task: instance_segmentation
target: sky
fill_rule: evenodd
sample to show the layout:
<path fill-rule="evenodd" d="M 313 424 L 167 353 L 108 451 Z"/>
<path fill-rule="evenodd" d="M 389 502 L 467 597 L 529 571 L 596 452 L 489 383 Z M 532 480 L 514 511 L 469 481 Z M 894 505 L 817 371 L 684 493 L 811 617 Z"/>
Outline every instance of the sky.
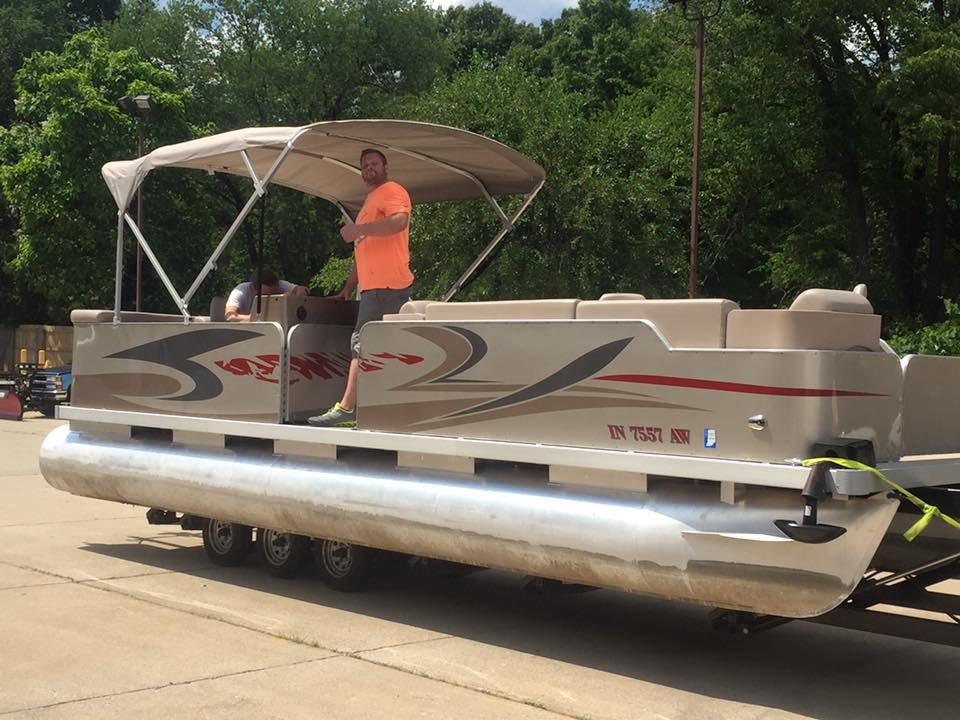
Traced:
<path fill-rule="evenodd" d="M 517 20 L 538 24 L 541 19 L 559 17 L 563 9 L 578 6 L 577 0 L 491 0 L 493 4 L 500 7 Z M 480 0 L 428 0 L 433 6 L 445 8 L 454 5 L 475 5 Z"/>

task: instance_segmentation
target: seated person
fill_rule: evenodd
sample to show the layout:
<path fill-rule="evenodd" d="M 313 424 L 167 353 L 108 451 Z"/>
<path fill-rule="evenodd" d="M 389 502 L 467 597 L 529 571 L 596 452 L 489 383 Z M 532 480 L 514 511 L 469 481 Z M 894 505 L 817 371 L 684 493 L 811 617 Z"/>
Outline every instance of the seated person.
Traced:
<path fill-rule="evenodd" d="M 227 300 L 225 310 L 225 320 L 230 321 L 245 321 L 250 320 L 257 294 L 256 290 L 257 270 L 252 271 L 249 281 L 239 284 L 230 294 Z M 291 294 L 307 296 L 309 293 L 306 287 L 294 284 L 283 280 L 279 280 L 274 272 L 266 267 L 261 269 L 261 296 L 277 294 Z"/>

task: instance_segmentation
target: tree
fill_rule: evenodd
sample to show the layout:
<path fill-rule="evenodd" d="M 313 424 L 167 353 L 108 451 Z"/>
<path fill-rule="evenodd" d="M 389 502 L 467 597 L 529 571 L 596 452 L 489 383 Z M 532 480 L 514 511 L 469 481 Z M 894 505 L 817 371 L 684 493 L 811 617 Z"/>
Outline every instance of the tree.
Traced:
<path fill-rule="evenodd" d="M 14 77 L 26 58 L 34 52 L 59 51 L 65 41 L 71 34 L 111 20 L 115 17 L 121 0 L 4 0 L 0 0 L 0 126 L 7 126 L 12 119 L 14 92 Z"/>
<path fill-rule="evenodd" d="M 956 221 L 953 225 L 954 236 L 952 247 L 948 235 L 951 217 L 950 199 L 956 186 L 951 170 L 952 145 L 960 118 L 956 109 L 956 100 L 960 95 L 960 36 L 955 19 L 948 20 L 942 3 L 934 3 L 932 27 L 925 28 L 908 47 L 900 67 L 881 81 L 878 92 L 897 118 L 899 134 L 892 151 L 898 155 L 900 163 L 913 176 L 915 184 L 921 184 L 929 199 L 930 211 L 927 237 L 926 272 L 913 279 L 924 284 L 922 292 L 911 292 L 911 310 L 920 310 L 928 321 L 942 317 L 944 282 L 947 277 L 947 260 L 956 269 Z M 904 252 L 909 267 L 913 269 L 921 246 L 915 237 Z M 960 290 L 955 281 L 951 281 L 953 294 Z M 954 217 L 957 209 L 955 204 L 952 210 Z"/>
<path fill-rule="evenodd" d="M 111 52 L 99 31 L 91 30 L 71 37 L 61 54 L 45 53 L 33 55 L 17 75 L 17 121 L 0 135 L 0 154 L 5 159 L 0 174 L 3 192 L 18 222 L 16 254 L 7 264 L 15 277 L 15 291 L 23 296 L 44 297 L 44 303 L 27 308 L 9 304 L 3 310 L 11 321 L 65 320 L 70 308 L 80 306 L 109 307 L 113 306 L 113 266 L 116 208 L 99 179 L 99 167 L 108 160 L 134 155 L 136 133 L 132 120 L 115 105 L 120 95 L 152 94 L 160 108 L 149 126 L 153 142 L 189 138 L 191 130 L 184 119 L 189 96 L 172 75 L 141 61 L 135 51 Z M 191 187 L 166 188 L 170 203 L 189 196 Z M 195 228 L 189 219 L 178 230 Z M 170 250 L 161 239 L 159 251 Z"/>
<path fill-rule="evenodd" d="M 536 42 L 537 32 L 533 26 L 516 20 L 501 8 L 485 1 L 468 7 L 454 5 L 446 9 L 441 18 L 441 32 L 446 39 L 452 56 L 451 71 L 456 72 L 468 68 L 476 55 L 484 62 L 495 64 L 506 60 L 512 50 L 522 46 L 529 46 Z"/>
<path fill-rule="evenodd" d="M 544 20 L 541 25 L 540 45 L 530 59 L 538 74 L 560 77 L 568 89 L 583 94 L 588 100 L 588 107 L 594 108 L 614 100 L 626 91 L 634 81 L 634 70 L 628 63 L 629 48 L 637 19 L 643 11 L 632 9 L 629 0 L 581 0 L 577 8 L 565 10 L 558 20 Z"/>
<path fill-rule="evenodd" d="M 585 97 L 565 90 L 560 80 L 534 78 L 512 62 L 490 68 L 478 58 L 470 68 L 404 108 L 407 117 L 458 126 L 496 139 L 541 162 L 547 173 L 547 184 L 514 231 L 506 239 L 498 256 L 472 286 L 462 293 L 463 298 L 593 297 L 606 290 L 663 289 L 667 283 L 660 282 L 661 252 L 669 254 L 649 232 L 656 210 L 638 191 L 624 184 L 620 168 L 607 165 L 611 159 L 632 166 L 631 161 L 621 156 L 621 138 L 594 125 L 584 115 Z M 437 298 L 447 289 L 499 228 L 499 223 L 484 203 L 416 208 L 411 236 L 412 265 L 418 277 L 416 295 Z"/>
<path fill-rule="evenodd" d="M 144 57 L 189 80 L 204 119 L 224 129 L 256 125 L 293 125 L 328 119 L 376 116 L 384 102 L 396 96 L 424 92 L 448 61 L 436 13 L 421 0 L 258 0 L 172 0 L 166 8 L 156 9 L 141 0 L 128 0 L 110 34 L 113 47 L 137 47 Z"/>

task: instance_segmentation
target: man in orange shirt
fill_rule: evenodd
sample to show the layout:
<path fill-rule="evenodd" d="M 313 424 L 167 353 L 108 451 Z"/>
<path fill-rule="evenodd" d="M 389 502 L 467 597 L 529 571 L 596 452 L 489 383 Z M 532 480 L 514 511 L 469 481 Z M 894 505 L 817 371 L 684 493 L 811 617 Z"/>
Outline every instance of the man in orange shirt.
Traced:
<path fill-rule="evenodd" d="M 367 196 L 355 222 L 346 223 L 340 231 L 344 241 L 354 246 L 354 266 L 346 284 L 337 297 L 347 299 L 360 284 L 360 305 L 355 329 L 351 339 L 351 362 L 343 399 L 322 415 L 309 418 L 310 425 L 325 427 L 348 427 L 356 425 L 357 382 L 360 330 L 366 322 L 382 319 L 385 314 L 396 313 L 409 299 L 413 276 L 409 268 L 409 228 L 411 201 L 405 189 L 397 183 L 387 179 L 388 164 L 383 152 L 367 148 L 361 152 L 360 164 L 361 175 L 367 186 Z"/>

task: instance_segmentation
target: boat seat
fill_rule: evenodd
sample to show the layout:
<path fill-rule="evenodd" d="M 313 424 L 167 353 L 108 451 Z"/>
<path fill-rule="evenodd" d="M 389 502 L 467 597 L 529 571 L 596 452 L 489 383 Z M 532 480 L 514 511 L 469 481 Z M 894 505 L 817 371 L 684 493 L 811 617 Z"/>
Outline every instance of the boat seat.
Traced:
<path fill-rule="evenodd" d="M 429 300 L 411 300 L 403 304 L 397 313 L 384 315 L 382 319 L 385 321 L 410 321 L 425 320 L 425 308 L 434 302 Z"/>
<path fill-rule="evenodd" d="M 227 298 L 223 296 L 214 296 L 211 300 L 209 310 L 211 322 L 226 322 L 225 311 Z"/>
<path fill-rule="evenodd" d="M 75 309 L 71 311 L 70 318 L 72 324 L 112 323 L 114 318 L 114 311 L 106 309 Z M 183 316 L 179 314 L 172 314 L 126 311 L 121 311 L 120 316 L 121 322 L 183 322 Z M 201 322 L 210 321 L 207 316 L 195 316 L 191 320 Z"/>
<path fill-rule="evenodd" d="M 873 314 L 874 310 L 866 295 L 866 285 L 860 284 L 852 291 L 816 288 L 806 290 L 799 295 L 790 306 L 790 310 L 813 311 L 824 311 L 867 314 Z"/>
<path fill-rule="evenodd" d="M 431 303 L 427 304 L 424 312 L 426 321 L 471 320 L 570 320 L 575 318 L 579 299 L 544 299 L 542 300 L 510 300 L 506 301 Z"/>
<path fill-rule="evenodd" d="M 636 300 L 645 300 L 646 298 L 643 294 L 637 293 L 630 293 L 625 292 L 621 293 L 605 293 L 600 296 L 599 301 L 613 301 Z"/>
<path fill-rule="evenodd" d="M 803 291 L 786 310 L 738 310 L 729 316 L 727 322 L 727 347 L 746 349 L 806 349 L 852 351 L 880 351 L 881 317 L 874 313 L 872 305 L 867 298 L 866 285 L 856 285 L 853 291 L 816 288 Z"/>
<path fill-rule="evenodd" d="M 738 310 L 731 312 L 727 320 L 727 347 L 745 349 L 795 349 L 881 351 L 880 340 L 881 319 L 879 315 L 854 312 L 800 310 L 792 309 L 784 310 Z"/>
<path fill-rule="evenodd" d="M 652 322 L 673 347 L 706 348 L 723 348 L 725 343 L 727 316 L 738 308 L 737 303 L 725 299 L 621 300 L 612 301 L 603 299 L 596 301 L 582 301 L 577 307 L 577 320 L 646 320 Z"/>

